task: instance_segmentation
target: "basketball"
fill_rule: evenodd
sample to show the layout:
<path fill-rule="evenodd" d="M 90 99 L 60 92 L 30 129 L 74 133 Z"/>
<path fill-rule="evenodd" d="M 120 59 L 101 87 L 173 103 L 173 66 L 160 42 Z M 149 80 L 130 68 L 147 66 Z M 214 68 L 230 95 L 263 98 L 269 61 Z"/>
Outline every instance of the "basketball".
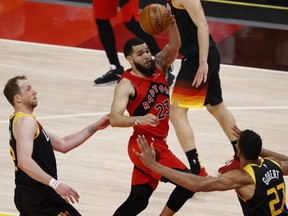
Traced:
<path fill-rule="evenodd" d="M 163 5 L 154 3 L 150 4 L 143 8 L 140 15 L 140 24 L 143 30 L 147 33 L 151 35 L 157 35 L 167 31 L 170 26 L 171 22 L 171 15 L 170 11 Z"/>

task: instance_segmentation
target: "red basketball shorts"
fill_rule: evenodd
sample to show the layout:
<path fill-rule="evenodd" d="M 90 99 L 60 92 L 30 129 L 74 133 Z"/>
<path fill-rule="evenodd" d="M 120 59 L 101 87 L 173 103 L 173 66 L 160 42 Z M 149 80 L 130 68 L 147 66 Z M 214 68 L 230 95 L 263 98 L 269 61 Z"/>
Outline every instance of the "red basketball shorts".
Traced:
<path fill-rule="evenodd" d="M 117 14 L 117 7 L 120 6 L 122 17 L 124 22 L 129 22 L 134 15 L 135 21 L 139 21 L 140 16 L 139 5 L 139 0 L 130 0 L 122 1 L 124 2 L 119 5 L 119 4 L 119 0 L 93 0 L 93 9 L 95 18 L 100 19 L 107 20 L 112 18 L 116 16 Z"/>
<path fill-rule="evenodd" d="M 144 184 L 147 183 L 155 190 L 162 176 L 157 173 L 154 172 L 148 168 L 144 165 L 139 157 L 135 155 L 135 153 L 131 150 L 134 149 L 139 152 L 140 152 L 138 145 L 137 146 L 136 136 L 132 136 L 129 141 L 128 150 L 128 152 L 130 159 L 136 167 L 137 168 L 134 167 L 132 175 L 132 185 Z M 154 139 L 153 143 L 155 150 L 159 153 L 157 161 L 161 164 L 168 167 L 177 169 L 184 170 L 187 168 L 184 163 L 181 162 L 169 149 L 167 144 L 165 140 L 161 139 Z M 151 138 L 146 136 L 148 143 L 151 143 L 152 139 Z"/>

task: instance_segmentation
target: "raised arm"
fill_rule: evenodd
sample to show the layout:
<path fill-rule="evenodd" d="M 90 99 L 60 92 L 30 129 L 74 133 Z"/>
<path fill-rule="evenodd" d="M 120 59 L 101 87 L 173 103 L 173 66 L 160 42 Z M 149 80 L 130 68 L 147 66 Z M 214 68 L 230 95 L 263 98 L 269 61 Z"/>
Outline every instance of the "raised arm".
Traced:
<path fill-rule="evenodd" d="M 178 55 L 178 52 L 181 45 L 181 41 L 177 25 L 175 20 L 174 19 L 173 15 L 172 17 L 172 21 L 169 29 L 168 36 L 169 40 L 168 44 L 165 45 L 162 51 L 157 54 L 156 54 L 155 58 L 156 64 L 162 68 L 164 72 L 173 62 L 174 62 Z"/>

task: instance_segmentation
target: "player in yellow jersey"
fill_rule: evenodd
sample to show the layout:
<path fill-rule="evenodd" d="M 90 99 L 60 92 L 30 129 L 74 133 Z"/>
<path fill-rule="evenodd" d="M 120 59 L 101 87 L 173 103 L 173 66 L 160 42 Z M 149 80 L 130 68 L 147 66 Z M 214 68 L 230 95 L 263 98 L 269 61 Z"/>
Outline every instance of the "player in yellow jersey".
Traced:
<path fill-rule="evenodd" d="M 76 190 L 65 184 L 57 180 L 57 171 L 54 150 L 65 153 L 77 147 L 83 143 L 97 131 L 105 128 L 110 124 L 109 120 L 110 116 L 107 114 L 97 121 L 80 131 L 62 138 L 45 130 L 33 114 L 33 110 L 37 107 L 37 92 L 32 86 L 25 76 L 17 76 L 8 80 L 3 91 L 7 99 L 14 109 L 14 113 L 10 117 L 9 132 L 10 130 L 10 152 L 15 165 L 15 183 L 16 185 L 14 197 L 15 204 L 21 216 L 55 216 L 59 215 L 66 216 L 76 216 L 81 215 L 70 203 L 78 202 L 79 196 Z"/>
<path fill-rule="evenodd" d="M 283 175 L 288 175 L 288 157 L 262 148 L 262 139 L 258 134 L 251 130 L 246 130 L 240 131 L 235 125 L 233 128 L 235 137 L 238 137 L 238 144 L 236 144 L 238 155 L 240 159 L 240 169 L 229 171 L 217 177 L 204 177 L 177 171 L 162 165 L 155 161 L 155 153 L 153 145 L 149 146 L 145 137 L 140 135 L 138 138 L 138 144 L 141 150 L 141 154 L 134 149 L 135 154 L 140 157 L 147 167 L 176 183 L 186 188 L 196 192 L 222 191 L 234 189 L 237 194 L 240 203 L 245 216 L 288 216 L 286 204 L 286 189 Z"/>

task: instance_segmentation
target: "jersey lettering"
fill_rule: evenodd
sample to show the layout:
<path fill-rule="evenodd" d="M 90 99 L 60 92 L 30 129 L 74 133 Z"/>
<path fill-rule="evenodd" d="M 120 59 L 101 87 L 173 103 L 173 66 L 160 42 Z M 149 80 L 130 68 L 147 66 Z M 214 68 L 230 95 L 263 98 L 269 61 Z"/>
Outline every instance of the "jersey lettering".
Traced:
<path fill-rule="evenodd" d="M 271 215 L 276 215 L 274 216 L 281 214 L 284 208 L 286 197 L 285 186 L 283 182 L 275 187 L 271 188 L 272 189 L 267 190 L 267 194 L 268 196 L 273 194 L 275 198 L 269 202 L 269 204 Z M 282 191 L 282 200 L 281 207 L 278 209 L 276 209 L 275 205 L 279 204 L 280 200 L 279 195 L 279 191 Z"/>

